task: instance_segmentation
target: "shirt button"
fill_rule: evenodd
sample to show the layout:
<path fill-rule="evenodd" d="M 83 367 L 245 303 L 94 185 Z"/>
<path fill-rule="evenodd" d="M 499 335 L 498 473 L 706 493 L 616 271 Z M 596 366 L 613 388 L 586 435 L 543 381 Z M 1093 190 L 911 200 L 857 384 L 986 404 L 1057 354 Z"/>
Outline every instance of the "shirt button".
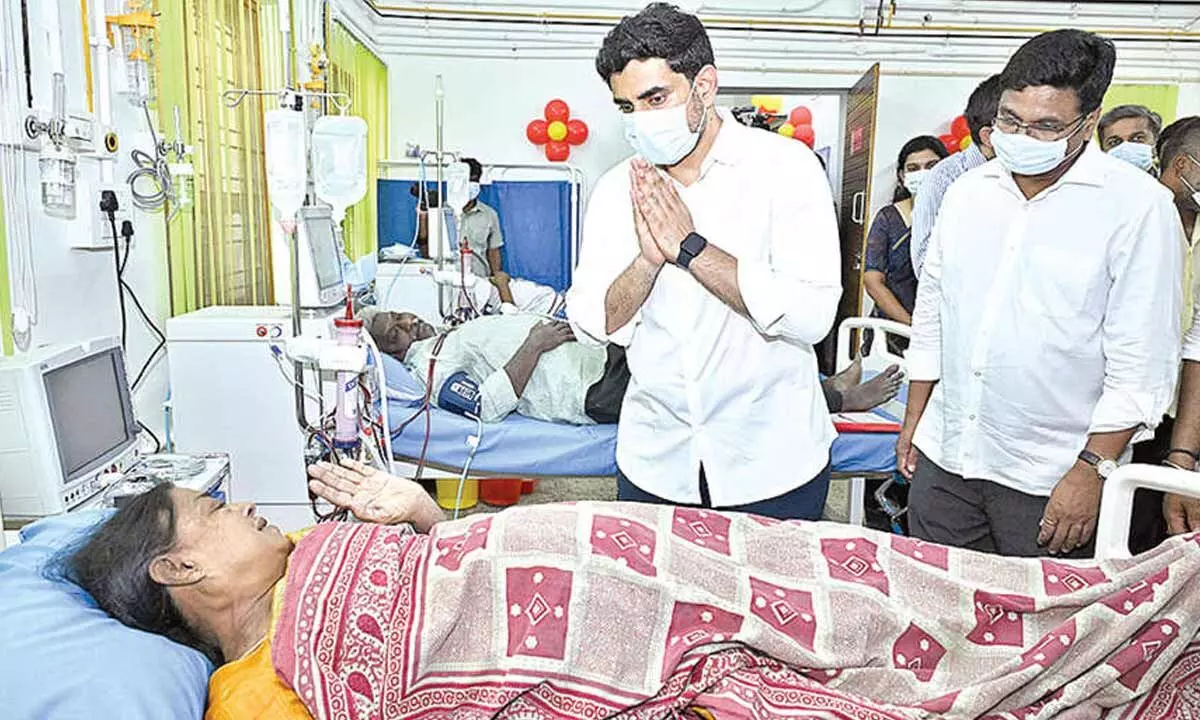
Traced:
<path fill-rule="evenodd" d="M 970 421 L 974 421 L 976 418 L 976 417 L 973 413 L 971 416 L 970 414 L 968 418 Z"/>
<path fill-rule="evenodd" d="M 982 375 L 981 371 L 975 371 L 974 374 L 975 377 L 978 378 L 982 376 Z"/>

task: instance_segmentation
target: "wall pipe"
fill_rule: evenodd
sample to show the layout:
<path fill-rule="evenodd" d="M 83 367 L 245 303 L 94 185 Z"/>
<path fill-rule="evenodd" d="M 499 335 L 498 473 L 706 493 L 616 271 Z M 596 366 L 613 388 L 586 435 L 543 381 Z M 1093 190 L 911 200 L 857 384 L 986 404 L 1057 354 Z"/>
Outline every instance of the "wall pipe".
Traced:
<path fill-rule="evenodd" d="M 110 65 L 111 45 L 108 40 L 106 24 L 106 0 L 92 0 L 90 7 L 91 13 L 90 45 L 94 54 L 94 61 L 95 104 L 98 128 L 96 135 L 101 136 L 112 129 L 110 81 Z M 98 156 L 101 187 L 111 189 L 114 185 L 115 158 L 105 151 L 99 151 Z"/>

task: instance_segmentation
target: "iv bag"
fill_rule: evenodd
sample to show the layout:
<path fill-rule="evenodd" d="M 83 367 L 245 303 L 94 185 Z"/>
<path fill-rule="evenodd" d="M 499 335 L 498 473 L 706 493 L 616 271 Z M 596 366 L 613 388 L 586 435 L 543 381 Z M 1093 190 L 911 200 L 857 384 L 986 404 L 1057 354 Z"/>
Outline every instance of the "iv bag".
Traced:
<path fill-rule="evenodd" d="M 467 164 L 459 162 L 447 166 L 445 178 L 446 184 L 446 203 L 448 207 L 452 208 L 457 215 L 461 215 L 465 207 L 471 200 L 469 193 L 470 168 Z"/>
<path fill-rule="evenodd" d="M 367 124 L 362 118 L 351 116 L 321 116 L 314 124 L 312 133 L 313 177 L 316 195 L 331 206 L 334 223 L 340 223 L 344 216 L 346 209 L 365 198 L 367 190 Z"/>
<path fill-rule="evenodd" d="M 302 113 L 285 109 L 277 109 L 266 112 L 264 117 L 267 183 L 269 199 L 285 221 L 292 221 L 305 200 L 307 179 L 306 146 Z"/>

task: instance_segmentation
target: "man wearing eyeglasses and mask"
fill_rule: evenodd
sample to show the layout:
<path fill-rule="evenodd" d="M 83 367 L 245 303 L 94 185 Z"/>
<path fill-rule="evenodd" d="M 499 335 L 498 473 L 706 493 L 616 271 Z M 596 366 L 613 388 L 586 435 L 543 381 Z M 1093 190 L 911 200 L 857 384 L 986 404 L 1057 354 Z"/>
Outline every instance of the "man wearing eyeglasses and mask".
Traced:
<path fill-rule="evenodd" d="M 742 510 L 782 518 L 820 518 L 829 482 L 829 448 L 835 435 L 820 387 L 813 345 L 831 328 L 841 291 L 837 228 L 829 186 L 816 156 L 802 143 L 741 125 L 725 111 L 716 111 L 717 77 L 711 45 L 699 19 L 660 2 L 624 19 L 608 34 L 595 64 L 623 117 L 626 137 L 637 154 L 608 172 L 598 183 L 587 206 L 581 258 L 568 299 L 568 311 L 580 340 L 625 345 L 632 378 L 622 408 L 618 437 L 619 498 L 629 501 L 674 503 Z"/>
<path fill-rule="evenodd" d="M 1127 455 L 1130 442 L 1150 437 L 1172 400 L 1178 366 L 1182 237 L 1172 198 L 1153 177 L 1089 144 L 1116 61 L 1113 43 L 1081 30 L 1060 30 L 1033 38 L 1014 54 L 1001 76 L 1002 93 L 991 141 L 998 160 L 970 172 L 949 189 L 935 228 L 916 304 L 912 342 L 907 356 L 911 383 L 906 419 L 897 447 L 899 468 L 912 479 L 909 512 L 912 534 L 924 540 L 1017 556 L 1049 554 L 1090 555 L 1104 480 Z"/>

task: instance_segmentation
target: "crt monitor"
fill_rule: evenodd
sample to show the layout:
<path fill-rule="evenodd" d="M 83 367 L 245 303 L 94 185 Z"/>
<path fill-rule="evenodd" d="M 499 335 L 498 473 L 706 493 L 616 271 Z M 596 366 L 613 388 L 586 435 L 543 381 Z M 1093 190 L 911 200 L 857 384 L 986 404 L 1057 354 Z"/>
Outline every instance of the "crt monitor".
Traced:
<path fill-rule="evenodd" d="M 343 253 L 339 244 L 330 209 L 323 206 L 303 207 L 299 213 L 300 273 L 301 307 L 330 307 L 345 299 L 345 288 L 342 263 Z"/>
<path fill-rule="evenodd" d="M 0 497 L 6 516 L 34 517 L 66 511 L 96 495 L 102 488 L 99 476 L 114 465 L 119 467 L 132 460 L 136 450 L 138 426 L 133 410 L 121 346 L 114 337 L 89 342 L 45 347 L 0 361 Z"/>

